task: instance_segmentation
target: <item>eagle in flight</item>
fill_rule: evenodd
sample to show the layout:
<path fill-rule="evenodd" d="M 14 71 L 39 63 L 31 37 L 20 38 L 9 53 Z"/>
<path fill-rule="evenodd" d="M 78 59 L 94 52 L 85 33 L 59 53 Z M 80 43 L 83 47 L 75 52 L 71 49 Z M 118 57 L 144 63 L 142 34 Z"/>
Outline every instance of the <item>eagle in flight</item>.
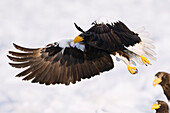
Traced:
<path fill-rule="evenodd" d="M 138 29 L 139 33 L 131 31 L 123 22 L 119 21 L 115 22 L 116 23 L 110 22 L 105 22 L 107 23 L 101 22 L 96 21 L 92 23 L 92 26 L 89 30 L 85 31 L 75 24 L 75 26 L 81 33 L 77 36 L 76 36 L 74 40 L 70 39 L 60 41 L 50 44 L 43 48 L 27 48 L 14 44 L 13 43 L 14 47 L 22 52 L 9 51 L 9 55 L 7 55 L 9 59 L 13 61 L 12 63 L 8 63 L 13 67 L 18 68 L 28 68 L 15 76 L 20 77 L 26 76 L 22 80 L 31 80 L 32 78 L 32 83 L 37 83 L 49 85 L 52 84 L 63 84 L 68 85 L 71 83 L 76 83 L 76 81 L 80 81 L 81 79 L 90 78 L 96 75 L 98 75 L 102 72 L 111 70 L 114 66 L 111 55 L 115 55 L 117 60 L 122 60 L 126 64 L 127 68 L 131 74 L 136 74 L 138 70 L 134 67 L 132 65 L 136 64 L 135 61 L 140 64 L 144 64 L 146 65 L 151 64 L 147 58 L 154 60 L 156 53 L 152 50 L 155 48 L 151 39 L 147 38 L 148 34 L 143 29 Z"/>

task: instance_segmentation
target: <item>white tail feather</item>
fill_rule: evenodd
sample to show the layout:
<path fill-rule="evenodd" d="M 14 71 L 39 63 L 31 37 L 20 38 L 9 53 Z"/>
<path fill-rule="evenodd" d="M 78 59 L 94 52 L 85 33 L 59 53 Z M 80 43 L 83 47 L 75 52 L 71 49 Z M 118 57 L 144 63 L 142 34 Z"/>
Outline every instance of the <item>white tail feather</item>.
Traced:
<path fill-rule="evenodd" d="M 139 28 L 136 30 L 139 35 L 139 37 L 140 37 L 142 41 L 141 42 L 134 45 L 135 46 L 130 46 L 126 48 L 129 49 L 124 52 L 127 52 L 129 55 L 131 60 L 135 61 L 139 64 L 143 64 L 141 59 L 140 56 L 140 55 L 145 56 L 145 57 L 150 59 L 152 60 L 156 60 L 156 56 L 155 58 L 156 52 L 152 49 L 155 49 L 155 46 L 151 43 L 153 43 L 153 40 L 149 38 L 149 33 L 145 31 L 145 29 L 146 28 L 143 27 Z"/>

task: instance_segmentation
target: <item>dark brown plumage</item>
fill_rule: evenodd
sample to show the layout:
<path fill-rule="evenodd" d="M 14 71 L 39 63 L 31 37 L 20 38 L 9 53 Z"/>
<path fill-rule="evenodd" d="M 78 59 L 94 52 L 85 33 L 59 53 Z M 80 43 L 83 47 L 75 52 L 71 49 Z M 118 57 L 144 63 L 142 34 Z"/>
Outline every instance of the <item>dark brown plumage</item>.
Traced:
<path fill-rule="evenodd" d="M 132 31 L 122 22 L 120 21 L 113 23 L 100 23 L 94 22 L 92 27 L 89 30 L 85 31 L 76 25 L 76 28 L 83 33 L 76 37 L 74 41 L 75 43 L 80 42 L 84 43 L 91 46 L 102 50 L 114 55 L 125 62 L 127 66 L 130 73 L 132 74 L 136 74 L 138 72 L 137 71 L 136 67 L 132 67 L 129 65 L 133 63 L 131 62 L 135 62 L 131 59 L 135 59 L 139 64 L 142 58 L 143 65 L 144 64 L 146 65 L 151 64 L 147 58 L 144 57 L 147 57 L 154 60 L 155 59 L 157 59 L 153 56 L 157 54 L 151 49 L 154 49 L 154 46 L 150 43 L 153 41 L 149 40 L 148 41 L 143 37 L 139 37 L 139 34 Z"/>
<path fill-rule="evenodd" d="M 54 84 L 64 84 L 69 85 L 71 81 L 71 83 L 76 83 L 76 81 L 80 81 L 81 79 L 90 78 L 96 75 L 100 75 L 100 72 L 108 71 L 114 67 L 112 59 L 110 55 L 115 55 L 119 59 L 126 63 L 127 66 L 130 73 L 133 74 L 137 73 L 136 67 L 132 67 L 130 66 L 134 60 L 138 61 L 140 59 L 146 65 L 151 63 L 144 57 L 154 58 L 154 50 L 153 52 L 154 46 L 150 42 L 144 41 L 140 38 L 138 34 L 130 30 L 126 25 L 119 21 L 115 23 L 95 23 L 89 30 L 85 31 L 75 24 L 75 26 L 78 30 L 82 32 L 81 34 L 77 36 L 74 40 L 64 40 L 48 45 L 44 48 L 39 48 L 35 49 L 25 48 L 14 44 L 15 48 L 23 52 L 18 52 L 10 51 L 8 56 L 10 60 L 15 61 L 12 63 L 8 63 L 12 66 L 18 68 L 24 68 L 28 67 L 27 69 L 15 76 L 18 77 L 26 77 L 22 80 L 29 80 L 33 79 L 32 81 L 33 83 L 38 82 L 41 84 L 47 84 L 45 85 Z M 142 46 L 139 48 L 135 48 L 137 44 L 137 47 Z"/>
<path fill-rule="evenodd" d="M 156 103 L 152 105 L 152 109 L 155 109 L 156 111 L 156 113 L 169 113 L 169 107 L 167 103 L 163 101 L 159 100 L 158 99 Z"/>
<path fill-rule="evenodd" d="M 119 21 L 119 22 L 114 23 L 114 25 L 112 24 L 105 24 L 103 23 L 99 24 L 95 24 L 88 30 L 79 35 L 79 36 L 83 37 L 84 41 L 83 42 L 88 44 L 96 48 L 97 48 L 101 49 L 110 53 L 113 53 L 118 50 L 121 51 L 126 50 L 125 46 L 126 47 L 132 46 L 140 42 L 141 42 L 141 40 L 137 33 L 135 33 L 132 31 L 128 29 L 126 25 Z"/>
<path fill-rule="evenodd" d="M 169 101 L 170 101 L 170 74 L 165 72 L 159 72 L 154 76 L 156 77 L 154 81 L 155 86 L 156 84 L 160 84 L 162 86 L 164 93 Z M 157 82 L 158 79 L 160 79 L 160 82 Z"/>
<path fill-rule="evenodd" d="M 14 55 L 12 56 L 7 55 L 9 59 L 18 63 L 9 63 L 12 67 L 19 68 L 23 68 L 28 67 L 26 70 L 15 76 L 19 77 L 26 76 L 23 80 L 28 80 L 33 79 L 32 81 L 33 83 L 38 82 L 41 84 L 45 83 L 46 85 L 59 83 L 69 85 L 70 82 L 75 83 L 77 82 L 75 81 L 80 81 L 82 77 L 82 79 L 89 78 L 93 76 L 97 75 L 101 72 L 108 71 L 113 68 L 113 62 L 109 54 L 103 51 L 94 48 L 89 46 L 86 46 L 85 51 L 87 52 L 83 52 L 79 49 L 70 47 L 70 48 L 66 47 L 63 54 L 62 51 L 63 49 L 58 46 L 56 46 L 53 44 L 47 46 L 47 47 L 43 48 L 31 49 L 22 47 L 15 44 L 14 43 L 15 48 L 19 50 L 24 51 L 24 53 L 9 51 L 9 54 Z"/>

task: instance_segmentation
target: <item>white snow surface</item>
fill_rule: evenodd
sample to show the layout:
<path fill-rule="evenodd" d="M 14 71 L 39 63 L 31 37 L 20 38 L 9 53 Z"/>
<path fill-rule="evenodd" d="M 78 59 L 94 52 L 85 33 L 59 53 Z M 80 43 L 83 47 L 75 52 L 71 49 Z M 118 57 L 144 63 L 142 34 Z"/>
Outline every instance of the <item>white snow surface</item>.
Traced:
<path fill-rule="evenodd" d="M 151 110 L 151 106 L 159 99 L 168 102 L 164 95 L 161 86 L 152 87 L 152 83 L 154 79 L 154 75 L 159 71 L 163 71 L 170 72 L 170 24 L 170 13 L 169 0 L 121 0 L 76 0 L 0 0 L 0 72 L 1 70 L 0 78 L 0 113 L 154 113 L 156 110 Z M 23 70 L 21 69 L 15 69 L 8 65 L 9 60 L 6 56 L 9 50 L 15 50 L 12 43 L 15 43 L 22 46 L 31 47 L 45 47 L 45 45 L 67 38 L 74 39 L 80 32 L 75 28 L 73 23 L 75 22 L 85 30 L 91 27 L 91 23 L 100 16 L 106 16 L 123 22 L 132 30 L 133 30 L 144 25 L 146 29 L 155 43 L 157 56 L 157 61 L 149 61 L 153 64 L 150 66 L 143 66 L 137 65 L 139 72 L 135 75 L 131 75 L 123 62 L 117 62 L 114 57 L 114 63 L 115 67 L 111 71 L 103 73 L 90 79 L 86 79 L 69 86 L 61 85 L 54 85 L 48 86 L 36 84 L 33 84 L 29 81 L 22 81 L 21 78 L 16 78 L 15 75 Z"/>

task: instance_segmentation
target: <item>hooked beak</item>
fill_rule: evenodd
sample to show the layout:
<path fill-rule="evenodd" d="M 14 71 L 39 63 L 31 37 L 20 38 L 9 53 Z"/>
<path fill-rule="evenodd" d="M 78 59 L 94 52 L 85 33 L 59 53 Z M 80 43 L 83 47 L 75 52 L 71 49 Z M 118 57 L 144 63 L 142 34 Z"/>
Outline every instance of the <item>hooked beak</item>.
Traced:
<path fill-rule="evenodd" d="M 153 86 L 155 86 L 163 81 L 159 78 L 155 78 L 153 82 Z"/>
<path fill-rule="evenodd" d="M 76 38 L 75 36 L 74 43 L 76 43 L 80 42 L 84 40 L 83 37 L 79 36 L 77 36 Z"/>
<path fill-rule="evenodd" d="M 153 104 L 151 108 L 152 110 L 155 109 L 159 109 L 160 107 L 160 105 L 155 103 L 156 104 Z"/>

